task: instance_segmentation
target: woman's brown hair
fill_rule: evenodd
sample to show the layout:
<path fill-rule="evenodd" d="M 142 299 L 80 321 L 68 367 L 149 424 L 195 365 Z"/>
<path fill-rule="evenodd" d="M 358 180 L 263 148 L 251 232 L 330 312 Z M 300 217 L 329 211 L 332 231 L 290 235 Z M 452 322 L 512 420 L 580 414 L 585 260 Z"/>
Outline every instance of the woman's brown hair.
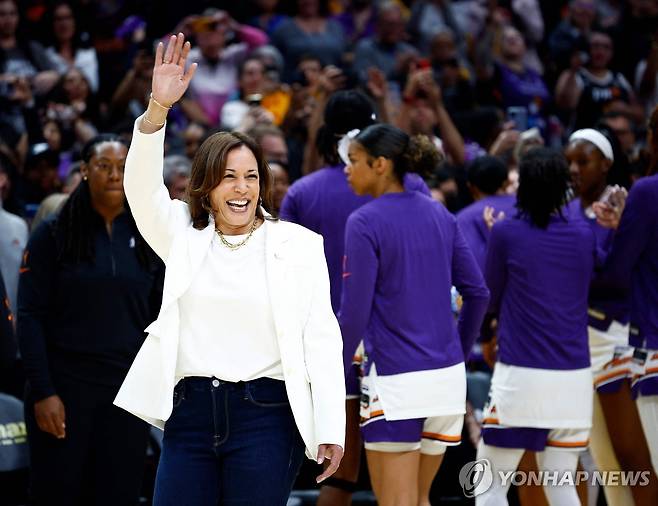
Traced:
<path fill-rule="evenodd" d="M 201 230 L 207 226 L 211 209 L 209 197 L 210 192 L 220 183 L 224 175 L 229 152 L 243 146 L 247 147 L 253 154 L 257 162 L 259 178 L 259 188 L 260 206 L 257 207 L 256 216 L 265 219 L 260 207 L 261 205 L 268 213 L 272 214 L 272 179 L 269 167 L 264 159 L 260 146 L 250 136 L 237 132 L 219 132 L 210 136 L 202 143 L 193 160 L 191 170 L 191 177 L 188 189 L 188 201 L 194 228 Z"/>

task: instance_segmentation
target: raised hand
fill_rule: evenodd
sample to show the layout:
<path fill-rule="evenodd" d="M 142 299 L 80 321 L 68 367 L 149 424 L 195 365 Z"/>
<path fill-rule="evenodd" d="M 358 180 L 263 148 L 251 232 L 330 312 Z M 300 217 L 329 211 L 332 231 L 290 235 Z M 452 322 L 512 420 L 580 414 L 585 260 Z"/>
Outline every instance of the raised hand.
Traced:
<path fill-rule="evenodd" d="M 193 63 L 186 72 L 185 69 L 186 60 L 191 47 L 189 41 L 185 43 L 183 34 L 171 35 L 165 51 L 163 42 L 158 43 L 156 51 L 152 82 L 152 96 L 157 103 L 165 107 L 170 107 L 181 98 L 187 89 L 197 67 L 197 63 Z"/>

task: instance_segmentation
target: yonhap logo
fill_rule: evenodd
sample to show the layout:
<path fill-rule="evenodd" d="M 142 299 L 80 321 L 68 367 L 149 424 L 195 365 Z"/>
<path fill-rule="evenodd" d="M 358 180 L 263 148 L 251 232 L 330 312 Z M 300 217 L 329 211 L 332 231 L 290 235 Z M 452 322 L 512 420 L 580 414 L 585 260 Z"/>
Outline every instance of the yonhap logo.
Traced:
<path fill-rule="evenodd" d="M 459 475 L 459 480 L 463 490 L 464 495 L 469 498 L 475 497 L 487 491 L 491 486 L 493 482 L 493 474 L 490 462 L 486 459 L 480 459 L 466 464 L 461 468 Z"/>

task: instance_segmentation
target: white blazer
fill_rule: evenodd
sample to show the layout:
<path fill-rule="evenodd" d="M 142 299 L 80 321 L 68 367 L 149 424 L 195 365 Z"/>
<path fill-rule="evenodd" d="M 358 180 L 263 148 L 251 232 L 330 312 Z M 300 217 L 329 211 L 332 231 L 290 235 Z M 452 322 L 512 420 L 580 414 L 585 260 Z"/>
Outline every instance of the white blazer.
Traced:
<path fill-rule="evenodd" d="M 329 281 L 321 236 L 295 224 L 280 221 L 268 223 L 266 230 L 266 273 L 287 393 L 298 429 L 305 443 L 307 456 L 316 460 L 318 444 L 337 444 L 344 447 L 345 421 L 345 395 L 341 333 L 331 307 Z M 145 331 L 149 333 L 134 361 L 114 401 L 116 405 L 162 429 L 173 408 L 173 389 L 179 378 L 175 377 L 178 348 L 180 315 L 178 300 L 190 285 L 209 249 L 215 229 L 213 219 L 204 230 L 193 229 L 188 204 L 177 200 L 171 200 L 163 181 L 163 161 L 164 127 L 154 134 L 142 134 L 138 128 L 141 117 L 136 120 L 131 144 L 126 162 L 124 181 L 125 192 L 140 232 L 151 247 L 165 262 L 166 270 L 162 303 L 158 318 Z"/>

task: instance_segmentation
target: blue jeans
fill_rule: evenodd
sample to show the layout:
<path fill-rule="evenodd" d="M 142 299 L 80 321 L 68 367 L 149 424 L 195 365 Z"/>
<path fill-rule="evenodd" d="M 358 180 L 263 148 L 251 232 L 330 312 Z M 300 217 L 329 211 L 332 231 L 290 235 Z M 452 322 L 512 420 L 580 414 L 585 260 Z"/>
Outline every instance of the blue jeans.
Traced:
<path fill-rule="evenodd" d="M 174 389 L 174 409 L 165 426 L 163 446 L 155 484 L 154 506 L 238 506 L 270 506 L 285 505 L 304 455 L 304 444 L 296 426 L 288 400 L 284 382 L 266 378 L 237 383 L 226 382 L 211 378 L 194 377 L 182 379 Z"/>

